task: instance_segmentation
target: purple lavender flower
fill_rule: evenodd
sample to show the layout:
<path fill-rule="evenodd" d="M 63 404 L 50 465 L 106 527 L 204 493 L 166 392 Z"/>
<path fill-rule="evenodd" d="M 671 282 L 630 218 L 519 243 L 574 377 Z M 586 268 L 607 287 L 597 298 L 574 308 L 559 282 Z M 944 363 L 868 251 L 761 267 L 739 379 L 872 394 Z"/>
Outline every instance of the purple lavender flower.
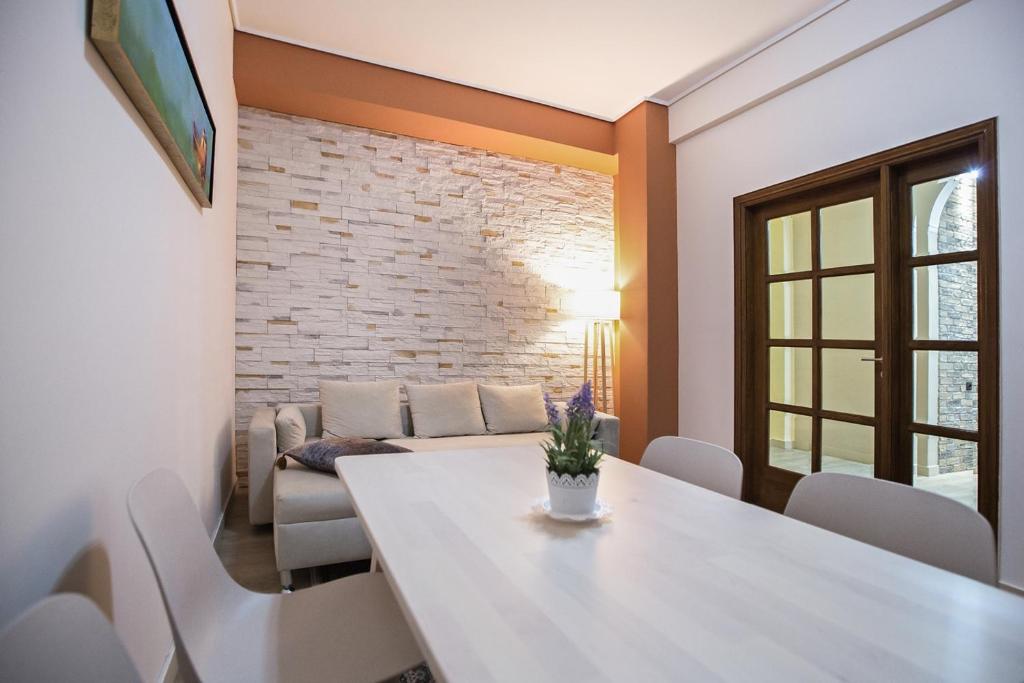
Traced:
<path fill-rule="evenodd" d="M 550 397 L 549 393 L 545 392 L 543 396 L 544 400 L 548 423 L 551 426 L 560 426 L 560 419 L 559 410 Z"/>
<path fill-rule="evenodd" d="M 567 415 L 570 420 L 578 418 L 589 422 L 593 419 L 595 412 L 595 407 L 592 392 L 591 383 L 587 380 L 573 396 L 567 404 Z"/>

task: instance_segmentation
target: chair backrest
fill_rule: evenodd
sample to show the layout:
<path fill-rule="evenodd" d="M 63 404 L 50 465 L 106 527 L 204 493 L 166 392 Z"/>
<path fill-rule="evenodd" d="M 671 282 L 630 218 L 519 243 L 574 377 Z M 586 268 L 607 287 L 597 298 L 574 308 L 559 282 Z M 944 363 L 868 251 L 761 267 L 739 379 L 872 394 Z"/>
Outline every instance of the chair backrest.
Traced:
<path fill-rule="evenodd" d="M 996 554 L 994 534 L 987 520 L 976 511 L 952 499 L 910 486 L 888 481 L 838 473 L 816 473 L 803 477 L 793 490 L 785 511 L 788 516 L 895 553 L 990 584 L 996 582 Z"/>
<path fill-rule="evenodd" d="M 0 681 L 7 683 L 33 683 L 44 680 L 48 683 L 83 682 L 141 683 L 141 679 L 112 625 L 92 602 L 83 596 L 69 593 L 51 595 L 31 607 L 0 633 Z"/>
<path fill-rule="evenodd" d="M 641 466 L 719 493 L 737 499 L 741 498 L 743 473 L 742 462 L 733 452 L 716 445 L 688 438 L 672 436 L 663 436 L 655 439 L 648 445 L 640 462 Z"/>
<path fill-rule="evenodd" d="M 201 652 L 209 629 L 236 610 L 253 594 L 240 586 L 228 575 L 216 553 L 199 514 L 182 480 L 174 472 L 160 468 L 147 475 L 134 485 L 127 496 L 130 516 L 156 576 L 178 649 L 179 664 L 192 672 L 198 671 L 189 653 Z"/>

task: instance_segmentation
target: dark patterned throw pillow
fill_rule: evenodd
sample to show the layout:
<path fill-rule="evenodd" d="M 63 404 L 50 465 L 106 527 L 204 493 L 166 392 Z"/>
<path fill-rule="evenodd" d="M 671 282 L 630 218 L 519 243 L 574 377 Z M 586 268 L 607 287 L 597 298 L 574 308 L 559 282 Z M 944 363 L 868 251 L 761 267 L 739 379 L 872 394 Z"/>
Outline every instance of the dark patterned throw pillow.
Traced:
<path fill-rule="evenodd" d="M 286 451 L 283 455 L 294 459 L 309 468 L 331 473 L 335 473 L 334 462 L 336 458 L 349 455 L 363 455 L 412 452 L 407 448 L 382 441 L 370 439 L 343 437 L 328 437 L 322 439 L 308 442 Z M 286 467 L 286 458 L 281 457 L 278 462 L 278 466 L 283 469 Z"/>

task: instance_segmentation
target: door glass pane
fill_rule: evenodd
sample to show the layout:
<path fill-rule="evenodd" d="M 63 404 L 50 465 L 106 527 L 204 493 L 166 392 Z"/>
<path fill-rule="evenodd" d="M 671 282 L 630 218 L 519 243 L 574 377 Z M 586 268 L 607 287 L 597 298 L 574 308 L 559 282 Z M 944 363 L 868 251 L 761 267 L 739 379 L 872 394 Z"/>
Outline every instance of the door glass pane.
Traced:
<path fill-rule="evenodd" d="M 820 256 L 822 268 L 828 268 L 852 265 L 870 264 L 874 262 L 874 216 L 873 199 L 869 197 L 851 202 L 823 208 L 819 212 L 820 234 Z"/>
<path fill-rule="evenodd" d="M 822 420 L 821 449 L 822 456 L 821 471 L 843 473 L 869 477 L 874 477 L 874 428 L 869 426 L 830 420 Z"/>
<path fill-rule="evenodd" d="M 966 172 L 961 174 L 912 186 L 912 240 L 914 256 L 972 250 L 977 248 L 977 231 L 976 172 Z"/>
<path fill-rule="evenodd" d="M 811 407 L 812 360 L 812 352 L 810 348 L 770 347 L 770 402 Z"/>
<path fill-rule="evenodd" d="M 977 340 L 978 321 L 977 262 L 971 261 L 914 268 L 913 272 L 914 338 L 926 340 Z"/>
<path fill-rule="evenodd" d="M 776 411 L 769 411 L 769 465 L 804 474 L 811 473 L 811 455 L 812 417 Z"/>
<path fill-rule="evenodd" d="M 977 510 L 978 488 L 977 463 L 977 442 L 974 442 L 914 433 L 913 438 L 913 482 L 914 486 L 955 499 Z"/>
<path fill-rule="evenodd" d="M 822 339 L 856 339 L 870 340 L 875 338 L 874 274 L 861 274 L 857 275 L 821 278 Z"/>
<path fill-rule="evenodd" d="M 811 212 L 805 212 L 769 220 L 767 225 L 768 235 L 768 244 L 769 274 L 777 274 L 806 271 L 811 269 Z"/>
<path fill-rule="evenodd" d="M 874 357 L 874 350 L 843 349 L 822 349 L 821 367 L 822 383 L 822 409 L 874 417 L 876 362 L 861 360 Z"/>
<path fill-rule="evenodd" d="M 769 337 L 775 339 L 810 339 L 812 332 L 812 289 L 811 280 L 797 280 L 793 281 L 770 283 L 769 288 Z"/>
<path fill-rule="evenodd" d="M 913 411 L 915 422 L 945 426 L 975 431 L 978 427 L 978 377 L 977 352 L 954 351 L 913 351 Z"/>

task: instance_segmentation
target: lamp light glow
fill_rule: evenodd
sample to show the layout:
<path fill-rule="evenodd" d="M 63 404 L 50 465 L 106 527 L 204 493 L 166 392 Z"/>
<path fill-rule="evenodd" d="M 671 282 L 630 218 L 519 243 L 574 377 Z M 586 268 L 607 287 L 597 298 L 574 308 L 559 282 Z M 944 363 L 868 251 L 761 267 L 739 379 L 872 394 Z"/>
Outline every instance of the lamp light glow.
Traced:
<path fill-rule="evenodd" d="M 571 293 L 568 310 L 577 317 L 594 320 L 612 321 L 620 319 L 620 293 L 615 290 L 584 290 Z"/>

